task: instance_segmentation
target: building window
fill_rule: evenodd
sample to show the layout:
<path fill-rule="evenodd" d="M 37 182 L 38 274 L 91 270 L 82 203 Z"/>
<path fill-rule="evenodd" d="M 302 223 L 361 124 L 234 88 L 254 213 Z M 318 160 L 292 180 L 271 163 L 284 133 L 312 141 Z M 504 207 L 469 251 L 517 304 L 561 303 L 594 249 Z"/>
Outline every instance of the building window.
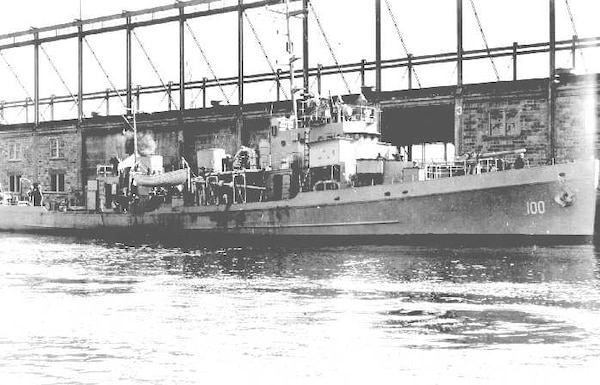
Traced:
<path fill-rule="evenodd" d="M 14 161 L 21 160 L 21 145 L 16 143 L 12 143 L 14 144 L 9 144 L 9 161 Z"/>
<path fill-rule="evenodd" d="M 506 136 L 506 111 L 503 109 L 496 109 L 488 112 L 488 136 Z"/>
<path fill-rule="evenodd" d="M 13 192 L 20 192 L 21 186 L 21 175 L 10 175 L 9 178 L 10 191 Z"/>
<path fill-rule="evenodd" d="M 50 191 L 59 192 L 64 192 L 65 190 L 65 174 L 63 173 L 51 173 L 50 176 Z"/>
<path fill-rule="evenodd" d="M 50 141 L 50 158 L 60 158 L 64 157 L 64 141 L 57 138 L 51 138 Z"/>
<path fill-rule="evenodd" d="M 495 137 L 518 136 L 521 131 L 519 123 L 520 119 L 519 111 L 515 108 L 492 108 L 488 113 L 488 136 Z"/>

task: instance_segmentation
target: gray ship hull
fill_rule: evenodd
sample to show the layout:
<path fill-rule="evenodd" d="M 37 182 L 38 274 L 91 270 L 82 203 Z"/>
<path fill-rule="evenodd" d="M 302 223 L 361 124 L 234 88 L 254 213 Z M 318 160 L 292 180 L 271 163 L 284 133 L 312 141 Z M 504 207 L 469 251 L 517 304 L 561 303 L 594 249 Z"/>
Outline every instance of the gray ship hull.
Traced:
<path fill-rule="evenodd" d="M 217 206 L 167 207 L 143 214 L 51 212 L 35 207 L 0 206 L 0 230 L 13 231 L 74 233 L 85 232 L 100 236 L 104 233 L 143 233 L 161 236 L 185 235 L 199 240 L 235 235 L 241 238 L 264 236 L 273 239 L 320 238 L 351 239 L 419 237 L 430 236 L 493 236 L 540 237 L 545 238 L 576 237 L 593 238 L 596 204 L 597 162 L 590 161 L 425 181 L 344 189 L 329 191 L 302 193 L 291 200 Z"/>

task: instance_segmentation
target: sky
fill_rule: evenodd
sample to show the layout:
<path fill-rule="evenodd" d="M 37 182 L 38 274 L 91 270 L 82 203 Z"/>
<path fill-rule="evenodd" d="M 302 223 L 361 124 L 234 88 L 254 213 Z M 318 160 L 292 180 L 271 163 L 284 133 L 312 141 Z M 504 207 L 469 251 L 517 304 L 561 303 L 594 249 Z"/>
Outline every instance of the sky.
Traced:
<path fill-rule="evenodd" d="M 358 62 L 362 59 L 374 60 L 375 19 L 374 0 L 312 0 L 314 11 L 309 18 L 310 30 L 310 65 Z M 384 59 L 404 57 L 405 53 L 396 30 L 396 24 L 409 51 L 415 55 L 450 52 L 456 49 L 456 0 L 382 0 L 382 46 Z M 548 41 L 548 0 L 463 0 L 464 18 L 464 49 L 481 49 L 485 47 L 471 4 L 475 4 L 489 47 L 542 42 Z M 84 19 L 170 4 L 174 1 L 154 0 L 22 0 L 17 2 L 5 0 L 0 13 L 0 34 L 69 22 L 80 17 Z M 188 21 L 189 25 L 210 64 L 211 70 L 190 33 L 186 28 L 186 79 L 218 78 L 237 76 L 237 17 L 232 13 Z M 133 85 L 157 85 L 171 81 L 178 83 L 178 23 L 163 25 L 136 29 L 133 46 Z M 250 26 L 254 28 L 273 67 L 286 70 L 285 27 L 281 6 L 248 11 L 245 23 L 245 74 L 271 72 L 270 67 Z M 90 92 L 125 86 L 125 46 L 124 31 L 90 37 L 84 51 L 84 92 Z M 76 94 L 77 88 L 77 60 L 76 39 L 66 41 L 46 43 L 40 56 L 41 96 Z M 0 59 L 0 100 L 19 100 L 33 95 L 33 47 L 3 50 Z M 600 37 L 600 26 L 596 20 L 600 6 L 600 2 L 593 0 L 568 0 L 579 37 Z M 422 87 L 453 84 L 456 80 L 456 64 L 422 66 L 415 69 Z M 548 72 L 548 55 L 528 55 L 519 61 L 519 78 L 546 77 Z M 489 59 L 465 63 L 465 83 L 495 81 L 494 69 Z M 574 32 L 565 0 L 556 0 L 557 40 L 570 39 Z M 248 85 L 244 94 L 247 102 L 275 99 L 275 84 Z M 577 56 L 578 72 L 599 72 L 600 55 L 597 49 L 584 51 Z M 406 69 L 384 70 L 383 90 L 405 89 L 407 85 Z M 141 108 L 147 111 L 165 110 L 168 106 L 164 93 L 144 97 Z M 236 87 L 227 87 L 222 91 L 215 87 L 209 91 L 208 99 L 237 102 Z M 335 94 L 344 92 L 344 81 L 340 75 L 323 78 L 323 89 Z M 494 63 L 502 81 L 512 78 L 511 59 L 496 59 Z M 5 111 L 3 123 L 25 121 L 26 115 L 22 108 Z M 106 104 L 100 100 L 87 102 L 84 109 L 87 116 L 94 112 L 105 113 Z M 294 20 L 292 26 L 297 55 L 301 55 L 301 21 Z M 74 117 L 76 110 L 72 102 L 56 108 L 55 116 Z M 360 90 L 359 74 L 347 74 L 344 79 L 353 92 Z M 557 67 L 570 67 L 570 52 L 564 52 L 557 55 Z M 187 95 L 188 107 L 199 106 L 202 97 L 194 90 Z M 112 114 L 119 113 L 122 108 L 119 99 L 112 98 L 110 104 Z M 213 7 L 235 4 L 237 0 L 215 1 Z M 374 85 L 374 73 L 368 73 L 366 83 Z M 48 120 L 48 107 L 44 106 L 42 120 Z M 312 91 L 316 88 L 315 80 L 311 79 Z M 328 41 L 319 30 L 322 26 Z M 100 64 L 111 80 L 106 79 Z M 394 18 L 389 15 L 388 3 Z"/>

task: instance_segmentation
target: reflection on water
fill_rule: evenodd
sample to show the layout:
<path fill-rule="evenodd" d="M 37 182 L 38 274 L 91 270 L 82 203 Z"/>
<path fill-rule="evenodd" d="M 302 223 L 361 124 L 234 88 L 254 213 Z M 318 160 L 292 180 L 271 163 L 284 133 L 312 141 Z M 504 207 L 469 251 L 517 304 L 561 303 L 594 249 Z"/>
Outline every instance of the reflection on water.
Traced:
<path fill-rule="evenodd" d="M 295 249 L 235 249 L 171 248 L 147 245 L 130 245 L 62 238 L 0 234 L 0 383 L 62 384 L 149 383 L 193 384 L 207 380 L 222 383 L 241 381 L 248 383 L 359 383 L 395 380 L 413 383 L 524 383 L 557 383 L 575 379 L 591 383 L 600 361 L 600 283 L 599 259 L 595 246 L 475 248 L 437 248 L 398 246 L 363 246 Z"/>

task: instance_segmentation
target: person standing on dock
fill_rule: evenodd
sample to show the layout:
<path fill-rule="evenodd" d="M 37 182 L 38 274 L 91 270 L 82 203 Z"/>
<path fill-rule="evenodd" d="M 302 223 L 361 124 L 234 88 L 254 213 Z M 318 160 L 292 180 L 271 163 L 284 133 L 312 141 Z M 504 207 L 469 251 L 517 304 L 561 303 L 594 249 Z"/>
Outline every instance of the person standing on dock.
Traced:
<path fill-rule="evenodd" d="M 40 206 L 42 205 L 43 195 L 41 190 L 41 186 L 39 183 L 35 183 L 33 187 L 32 194 L 33 205 L 36 206 Z"/>
<path fill-rule="evenodd" d="M 525 167 L 524 154 L 522 153 L 520 153 L 518 157 L 516 159 L 514 163 L 514 169 L 522 169 Z"/>

